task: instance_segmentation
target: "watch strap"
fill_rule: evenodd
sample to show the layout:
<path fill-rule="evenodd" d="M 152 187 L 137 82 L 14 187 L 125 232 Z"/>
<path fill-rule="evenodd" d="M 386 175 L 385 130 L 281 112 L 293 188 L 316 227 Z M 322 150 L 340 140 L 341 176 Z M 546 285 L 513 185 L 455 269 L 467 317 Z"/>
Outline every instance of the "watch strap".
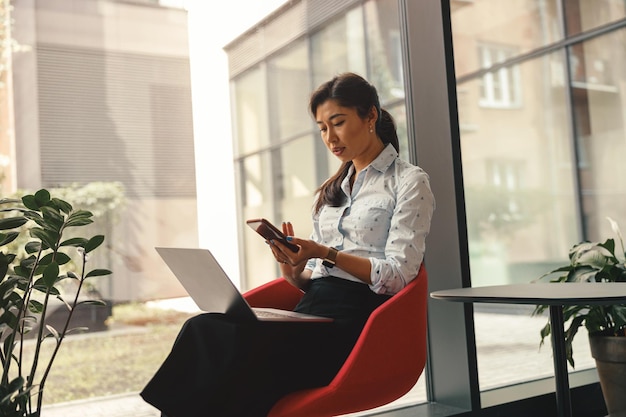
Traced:
<path fill-rule="evenodd" d="M 329 247 L 329 249 L 328 253 L 324 259 L 323 260 L 322 264 L 326 267 L 331 268 L 335 266 L 336 262 L 336 258 L 338 253 L 337 249 L 333 247 Z"/>

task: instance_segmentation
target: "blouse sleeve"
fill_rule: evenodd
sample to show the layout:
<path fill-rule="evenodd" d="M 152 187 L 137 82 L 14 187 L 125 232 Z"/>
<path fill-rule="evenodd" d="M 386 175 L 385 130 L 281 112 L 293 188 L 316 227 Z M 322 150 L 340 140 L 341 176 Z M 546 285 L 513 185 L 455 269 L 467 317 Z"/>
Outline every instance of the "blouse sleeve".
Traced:
<path fill-rule="evenodd" d="M 391 220 L 389 233 L 385 248 L 385 259 L 370 258 L 371 266 L 371 288 L 374 292 L 382 294 L 395 294 L 416 276 L 423 259 L 425 250 L 425 239 L 429 232 L 431 220 L 435 205 L 434 198 L 430 188 L 428 175 L 422 169 L 418 168 L 408 173 L 398 189 L 396 203 Z"/>

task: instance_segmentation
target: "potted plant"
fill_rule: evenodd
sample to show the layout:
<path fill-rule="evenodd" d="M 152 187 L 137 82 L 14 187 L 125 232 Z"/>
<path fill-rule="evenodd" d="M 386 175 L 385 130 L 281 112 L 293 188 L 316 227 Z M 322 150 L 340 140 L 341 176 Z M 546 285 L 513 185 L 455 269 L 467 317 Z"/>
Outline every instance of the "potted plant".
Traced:
<path fill-rule="evenodd" d="M 595 360 L 605 402 L 610 415 L 626 415 L 626 379 L 626 305 L 579 305 L 577 306 L 564 306 L 563 313 L 566 325 L 565 334 L 566 351 L 568 362 L 574 368 L 572 342 L 580 327 L 584 325 L 588 331 L 591 353 Z M 626 282 L 626 253 L 620 229 L 615 221 L 607 218 L 620 243 L 617 251 L 615 239 L 609 238 L 604 243 L 583 241 L 573 246 L 569 251 L 569 264 L 553 270 L 539 278 L 554 277 L 549 282 L 558 283 L 612 282 Z M 541 345 L 551 332 L 550 323 L 541 329 Z M 549 306 L 537 306 L 532 315 L 541 314 Z"/>
<path fill-rule="evenodd" d="M 91 212 L 74 208 L 64 200 L 53 198 L 47 190 L 43 189 L 31 195 L 27 195 L 19 199 L 0 199 L 0 342 L 0 360 L 2 367 L 0 383 L 0 415 L 6 417 L 40 416 L 46 381 L 55 358 L 66 335 L 84 329 L 70 327 L 73 314 L 79 307 L 90 304 L 101 305 L 103 301 L 79 298 L 89 278 L 111 274 L 110 270 L 102 269 L 87 270 L 87 256 L 104 241 L 104 235 L 97 235 L 90 238 L 78 237 L 72 230 L 93 223 Z M 56 328 L 45 321 L 50 303 L 55 299 L 60 300 L 68 311 L 64 322 Z M 31 330 L 37 335 L 27 342 L 35 344 L 33 358 L 27 358 L 24 352 L 25 337 Z M 42 355 L 43 343 L 52 343 L 52 354 L 46 358 Z M 73 281 L 72 291 L 68 291 L 67 281 Z"/>

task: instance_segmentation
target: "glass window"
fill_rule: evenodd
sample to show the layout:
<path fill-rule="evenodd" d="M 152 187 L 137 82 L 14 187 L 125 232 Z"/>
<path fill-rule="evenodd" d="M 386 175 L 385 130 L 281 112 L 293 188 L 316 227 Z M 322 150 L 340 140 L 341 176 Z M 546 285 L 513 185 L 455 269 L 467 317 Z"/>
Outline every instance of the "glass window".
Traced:
<path fill-rule="evenodd" d="M 315 164 L 316 159 L 324 155 L 316 155 L 314 142 L 317 138 L 308 135 L 282 146 L 280 152 L 282 164 L 282 172 L 280 176 L 283 192 L 281 203 L 281 220 L 291 221 L 298 236 L 309 236 L 311 230 L 311 217 L 314 195 L 319 185 L 316 179 Z"/>
<path fill-rule="evenodd" d="M 459 117 L 461 122 L 461 139 L 472 286 L 530 282 L 563 262 L 573 242 L 578 241 L 577 198 L 574 180 L 575 174 L 566 87 L 562 73 L 553 69 L 564 69 L 564 53 L 560 51 L 519 65 L 518 72 L 520 93 L 524 95 L 524 105 L 504 111 L 482 106 L 481 98 L 485 79 L 478 78 L 460 85 Z M 512 308 L 505 306 L 497 308 L 477 305 L 475 309 L 478 362 L 481 390 L 540 377 L 550 370 L 550 349 L 539 350 L 539 332 L 547 318 L 530 318 L 531 309 Z M 524 370 L 518 369 L 519 360 L 507 359 L 500 363 L 490 360 L 489 350 L 496 347 L 490 331 L 500 321 L 508 315 L 521 323 L 519 328 L 532 329 L 532 333 L 506 334 L 496 348 L 515 357 L 532 356 L 532 360 L 524 361 Z M 585 364 L 577 363 L 577 370 L 583 368 Z M 588 349 L 585 344 L 577 349 Z"/>
<path fill-rule="evenodd" d="M 265 72 L 257 67 L 249 71 L 234 81 L 233 86 L 234 125 L 236 130 L 234 135 L 236 138 L 235 155 L 239 156 L 256 151 L 268 145 L 269 145 L 269 132 L 267 112 L 268 106 L 265 84 Z"/>
<path fill-rule="evenodd" d="M 188 16 L 185 10 L 140 2 L 98 1 L 70 2 L 61 0 L 41 2 L 3 1 L 0 7 L 3 51 L 0 103 L 2 118 L 1 150 L 9 150 L 11 181 L 2 188 L 3 197 L 27 194 L 43 187 L 72 204 L 74 208 L 93 211 L 94 221 L 86 235 L 105 234 L 105 244 L 94 251 L 87 268 L 108 268 L 114 274 L 87 282 L 80 298 L 105 298 L 110 308 L 77 310 L 71 327 L 88 326 L 90 334 L 66 337 L 51 370 L 43 399 L 44 407 L 53 403 L 140 391 L 160 364 L 183 322 L 183 316 L 148 307 L 145 301 L 188 295 L 154 251 L 155 246 L 198 246 L 198 222 L 190 61 Z M 68 311 L 52 302 L 49 319 L 55 318 L 51 324 L 60 332 L 57 318 Z M 49 355 L 54 344 L 45 343 L 41 359 Z M 227 137 L 218 139 L 230 147 Z M 131 379 L 125 372 L 134 368 Z M 77 415 L 91 415 L 88 410 Z M 83 378 L 89 374 L 99 378 Z"/>
<path fill-rule="evenodd" d="M 242 204 L 246 207 L 260 207 L 269 204 L 272 200 L 272 191 L 271 189 L 269 161 L 265 152 L 261 154 L 256 154 L 247 158 L 239 163 L 242 169 L 241 176 L 241 180 L 244 185 L 243 190 L 243 194 L 241 197 Z"/>
<path fill-rule="evenodd" d="M 457 76 L 468 74 L 485 67 L 483 57 L 474 53 L 477 49 L 477 44 L 502 44 L 512 46 L 517 54 L 523 54 L 562 39 L 561 21 L 559 17 L 558 0 L 537 1 L 533 0 L 523 0 L 512 2 L 505 2 L 498 0 L 467 1 L 459 0 L 451 0 L 451 16 L 453 32 L 455 67 Z M 496 59 L 493 63 L 501 61 Z"/>
<path fill-rule="evenodd" d="M 480 97 L 480 105 L 485 107 L 504 108 L 517 107 L 521 105 L 521 82 L 519 69 L 518 65 L 500 67 L 493 71 L 488 72 L 481 78 Z M 491 45 L 483 44 L 478 46 L 479 57 L 483 68 L 489 68 L 497 64 L 505 62 L 509 58 L 515 55 L 515 48 L 512 48 L 499 45 Z"/>
<path fill-rule="evenodd" d="M 273 182 L 274 176 L 273 172 L 272 155 L 268 150 L 248 157 L 238 162 L 238 182 L 241 186 L 239 199 L 243 216 L 243 220 L 262 217 L 274 222 L 283 219 L 278 219 L 273 216 L 274 199 Z M 251 230 L 245 229 L 243 235 L 243 254 L 245 254 L 245 267 L 242 272 L 242 286 L 246 288 L 252 288 L 274 277 L 268 275 L 268 271 L 277 271 L 276 263 L 270 254 L 264 240 Z M 266 271 L 263 276 L 259 276 L 258 271 Z"/>
<path fill-rule="evenodd" d="M 403 73 L 397 1 L 393 0 L 384 0 L 380 1 L 370 1 L 365 4 L 365 14 L 367 33 L 368 57 L 370 68 L 369 80 L 377 89 L 382 102 L 404 98 Z"/>
<path fill-rule="evenodd" d="M 612 235 L 611 228 L 605 217 L 611 217 L 626 228 L 626 216 L 623 211 L 626 206 L 626 186 L 623 180 L 626 174 L 622 156 L 626 153 L 626 89 L 626 56 L 623 52 L 626 30 L 622 29 L 611 34 L 573 45 L 569 50 L 572 85 L 572 96 L 576 134 L 579 153 L 579 175 L 581 186 L 583 221 L 586 238 L 590 240 L 603 240 Z"/>
<path fill-rule="evenodd" d="M 361 7 L 353 9 L 316 33 L 311 38 L 313 81 L 313 85 L 316 86 L 330 79 L 338 73 L 350 71 L 364 75 L 366 74 L 366 66 L 363 19 L 363 12 Z"/>
<path fill-rule="evenodd" d="M 563 0 L 563 4 L 568 35 L 574 35 L 626 17 L 626 3 L 622 0 Z"/>
<path fill-rule="evenodd" d="M 547 268 L 544 262 L 565 256 L 567 249 L 577 237 L 576 222 L 576 196 L 573 179 L 575 175 L 571 161 L 570 131 L 567 112 L 566 92 L 562 77 L 553 78 L 547 69 L 554 66 L 562 68 L 562 53 L 554 53 L 520 65 L 520 72 L 525 78 L 524 95 L 528 97 L 528 105 L 504 113 L 479 106 L 479 100 L 466 100 L 459 107 L 459 117 L 469 129 L 462 129 L 461 134 L 469 236 L 473 285 L 522 281 L 527 282 L 536 274 L 533 267 Z M 482 83 L 479 78 L 459 86 L 465 97 L 479 97 Z M 486 260 L 490 264 L 492 258 L 497 259 L 501 266 L 502 274 L 483 274 L 481 267 Z M 497 282 L 487 278 L 496 276 Z"/>
<path fill-rule="evenodd" d="M 268 61 L 268 79 L 270 104 L 269 110 L 273 125 L 272 138 L 273 143 L 278 140 L 282 141 L 311 130 L 312 121 L 308 111 L 308 100 L 311 89 L 308 76 L 309 66 L 307 44 L 303 41 L 298 41 L 285 52 Z"/>

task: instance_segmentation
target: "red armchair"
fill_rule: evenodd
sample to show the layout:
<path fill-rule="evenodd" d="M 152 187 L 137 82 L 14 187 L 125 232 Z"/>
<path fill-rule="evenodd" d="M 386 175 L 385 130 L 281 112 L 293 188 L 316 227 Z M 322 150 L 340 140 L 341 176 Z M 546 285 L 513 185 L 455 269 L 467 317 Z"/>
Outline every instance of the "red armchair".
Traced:
<path fill-rule="evenodd" d="M 425 366 L 426 355 L 427 274 L 423 264 L 417 277 L 402 290 L 374 311 L 371 315 L 347 360 L 330 384 L 324 387 L 304 390 L 289 394 L 280 400 L 272 409 L 267 417 L 328 417 L 361 411 L 384 405 L 397 399 L 405 394 L 415 385 Z M 271 307 L 289 309 L 294 308 L 303 293 L 280 278 L 245 293 L 246 300 L 254 307 Z"/>

